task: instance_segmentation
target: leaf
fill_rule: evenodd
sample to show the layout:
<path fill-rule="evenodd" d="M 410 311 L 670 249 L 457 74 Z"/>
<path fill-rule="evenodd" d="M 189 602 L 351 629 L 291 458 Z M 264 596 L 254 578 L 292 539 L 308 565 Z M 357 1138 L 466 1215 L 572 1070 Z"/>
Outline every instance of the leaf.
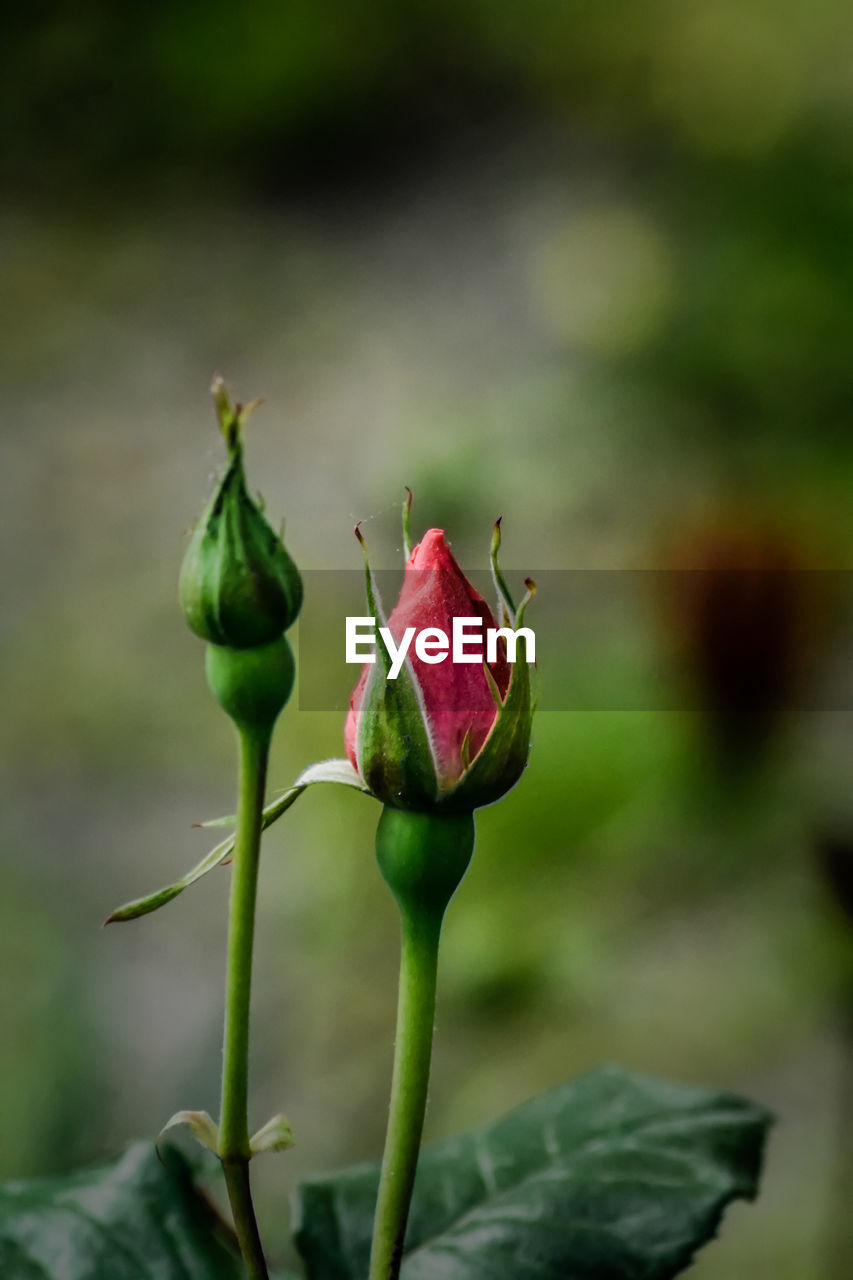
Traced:
<path fill-rule="evenodd" d="M 250 1151 L 253 1156 L 265 1152 L 278 1152 L 288 1149 L 294 1145 L 294 1139 L 291 1125 L 287 1117 L 282 1114 L 277 1114 L 262 1126 L 250 1139 Z"/>
<path fill-rule="evenodd" d="M 755 1196 L 769 1114 L 733 1094 L 667 1083 L 610 1066 L 596 1070 L 526 1103 L 490 1126 L 425 1148 L 420 1159 L 405 1246 L 401 1280 L 667 1280 L 688 1266 L 697 1248 L 715 1235 L 724 1209 L 734 1198 Z M 360 1280 L 367 1273 L 379 1164 L 371 1163 L 304 1183 L 298 1191 L 295 1238 L 311 1280 Z"/>
<path fill-rule="evenodd" d="M 170 1128 L 181 1126 L 186 1126 L 200 1144 L 217 1154 L 219 1150 L 219 1126 L 206 1111 L 195 1111 L 183 1110 L 174 1114 L 162 1128 L 158 1136 L 157 1143 Z"/>
<path fill-rule="evenodd" d="M 242 1280 L 243 1270 L 231 1234 L 208 1201 L 194 1188 L 189 1165 L 174 1147 L 165 1146 L 162 1163 L 150 1143 L 137 1143 L 114 1164 L 58 1178 L 0 1184 L 0 1272 L 5 1280 Z"/>
<path fill-rule="evenodd" d="M 155 910 L 169 902 L 191 885 L 217 867 L 229 861 L 234 849 L 234 834 L 214 847 L 199 863 L 175 883 L 144 897 L 133 900 L 114 910 L 105 920 L 104 925 L 136 919 Z M 370 794 L 348 759 L 331 759 L 310 765 L 300 774 L 292 786 L 282 793 L 263 809 L 262 831 L 266 829 L 281 816 L 310 785 L 322 782 L 331 782 L 355 787 L 366 794 Z M 202 826 L 234 825 L 235 819 L 230 817 L 212 820 Z"/>

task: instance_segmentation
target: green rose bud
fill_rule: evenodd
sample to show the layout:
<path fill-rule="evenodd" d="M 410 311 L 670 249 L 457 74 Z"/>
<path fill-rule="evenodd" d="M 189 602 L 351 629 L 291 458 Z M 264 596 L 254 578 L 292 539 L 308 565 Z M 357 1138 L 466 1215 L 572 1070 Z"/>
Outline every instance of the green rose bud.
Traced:
<path fill-rule="evenodd" d="M 229 465 L 192 537 L 180 572 L 179 599 L 189 626 L 197 635 L 213 644 L 246 650 L 273 642 L 295 621 L 302 603 L 302 585 L 299 573 L 280 539 L 248 492 L 243 463 L 242 428 L 253 406 L 232 405 L 219 378 L 212 386 L 217 415 L 229 451 Z"/>

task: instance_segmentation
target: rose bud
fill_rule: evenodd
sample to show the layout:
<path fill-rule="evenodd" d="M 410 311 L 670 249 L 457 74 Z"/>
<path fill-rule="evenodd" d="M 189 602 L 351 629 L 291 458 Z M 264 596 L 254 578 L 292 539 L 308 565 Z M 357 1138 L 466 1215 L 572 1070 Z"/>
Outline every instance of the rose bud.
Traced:
<path fill-rule="evenodd" d="M 476 628 L 466 642 L 467 662 L 454 662 L 449 651 L 439 661 L 440 637 L 431 637 L 432 651 L 424 644 L 425 659 L 412 643 L 396 679 L 388 678 L 392 662 L 382 641 L 377 642 L 375 661 L 365 665 L 351 696 L 344 734 L 346 753 L 364 783 L 379 800 L 392 808 L 423 811 L 468 812 L 497 800 L 517 782 L 527 763 L 533 706 L 526 634 L 521 629 L 525 608 L 535 589 L 533 582 L 516 611 L 497 563 L 501 522 L 495 525 L 491 557 L 502 627 L 518 631 L 513 664 L 508 662 L 505 638 L 498 637 L 493 661 L 486 661 L 486 630 L 499 627 L 487 603 L 461 572 L 440 529 L 430 529 L 409 556 L 399 600 L 385 622 L 369 566 L 366 570 L 368 609 L 379 626 L 387 626 L 399 648 L 407 629 L 438 629 L 449 639 L 453 634 L 453 618 L 482 619 L 482 658 L 476 659 Z"/>
<path fill-rule="evenodd" d="M 220 380 L 216 379 L 213 389 L 217 415 L 229 452 L 229 465 L 193 535 L 182 565 L 179 584 L 180 602 L 190 628 L 200 637 L 216 645 L 244 649 L 265 645 L 279 638 L 296 619 L 303 599 L 300 575 L 281 541 L 249 494 L 243 465 L 242 428 L 253 406 L 232 405 Z"/>

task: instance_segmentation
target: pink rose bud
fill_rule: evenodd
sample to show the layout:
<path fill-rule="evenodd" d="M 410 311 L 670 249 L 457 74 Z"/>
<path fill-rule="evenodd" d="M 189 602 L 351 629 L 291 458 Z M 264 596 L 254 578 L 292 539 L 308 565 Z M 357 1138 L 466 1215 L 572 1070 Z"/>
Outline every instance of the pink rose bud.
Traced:
<path fill-rule="evenodd" d="M 377 636 L 375 662 L 365 665 L 351 696 L 344 737 L 348 757 L 373 795 L 391 807 L 416 810 L 469 811 L 498 799 L 516 783 L 527 763 L 533 705 L 525 634 L 510 642 L 515 661 L 508 662 L 506 638 L 495 637 L 493 655 L 488 653 L 487 632 L 502 627 L 520 631 L 525 608 L 535 588 L 531 582 L 520 608 L 516 612 L 497 564 L 501 522 L 496 523 L 492 547 L 492 563 L 501 621 L 497 623 L 488 604 L 466 578 L 455 560 L 440 529 L 430 529 L 409 556 L 399 601 L 385 622 L 368 565 L 368 608 L 378 627 L 387 626 L 398 649 L 406 641 L 407 630 L 414 628 L 403 664 L 395 678 L 388 677 L 393 663 L 384 642 Z M 464 629 L 466 636 L 454 655 L 454 637 Z"/>

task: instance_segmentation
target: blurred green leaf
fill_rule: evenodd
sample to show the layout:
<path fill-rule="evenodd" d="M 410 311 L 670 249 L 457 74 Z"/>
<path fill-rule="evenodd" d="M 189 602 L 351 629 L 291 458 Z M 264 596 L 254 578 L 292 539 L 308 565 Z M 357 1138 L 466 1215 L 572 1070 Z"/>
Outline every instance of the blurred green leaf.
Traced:
<path fill-rule="evenodd" d="M 419 1165 L 402 1269 L 403 1280 L 433 1280 L 440 1275 L 467 1280 L 663 1280 L 686 1268 L 698 1247 L 714 1236 L 725 1208 L 734 1198 L 755 1196 L 769 1115 L 753 1104 L 731 1094 L 673 1084 L 608 1066 L 587 1074 L 517 1108 L 494 1124 L 424 1149 Z M 309 1280 L 353 1280 L 367 1273 L 379 1164 L 369 1163 L 303 1184 L 297 1194 L 296 1244 L 307 1264 Z"/>
<path fill-rule="evenodd" d="M 151 1143 L 136 1143 L 114 1164 L 60 1178 L 5 1183 L 0 1188 L 0 1272 L 5 1280 L 169 1280 L 241 1280 L 243 1267 L 230 1239 L 230 1233 L 210 1203 L 194 1187 L 189 1165 L 174 1147 L 164 1147 L 162 1163 Z"/>

